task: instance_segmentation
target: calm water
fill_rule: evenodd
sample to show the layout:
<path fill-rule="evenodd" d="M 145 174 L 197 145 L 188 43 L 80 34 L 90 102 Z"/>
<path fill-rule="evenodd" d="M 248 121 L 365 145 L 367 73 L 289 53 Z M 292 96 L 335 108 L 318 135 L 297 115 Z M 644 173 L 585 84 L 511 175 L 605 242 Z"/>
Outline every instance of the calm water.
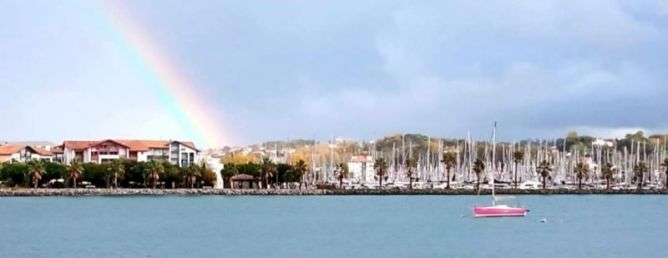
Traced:
<path fill-rule="evenodd" d="M 0 198 L 0 257 L 345 257 L 488 257 L 513 253 L 522 257 L 668 257 L 668 196 L 520 196 L 521 202 L 532 210 L 527 218 L 475 219 L 470 216 L 470 209 L 476 202 L 484 204 L 487 198 L 471 196 L 399 196 L 235 197 L 210 196 L 206 197 L 154 197 Z M 539 222 L 546 217 L 547 223 Z"/>

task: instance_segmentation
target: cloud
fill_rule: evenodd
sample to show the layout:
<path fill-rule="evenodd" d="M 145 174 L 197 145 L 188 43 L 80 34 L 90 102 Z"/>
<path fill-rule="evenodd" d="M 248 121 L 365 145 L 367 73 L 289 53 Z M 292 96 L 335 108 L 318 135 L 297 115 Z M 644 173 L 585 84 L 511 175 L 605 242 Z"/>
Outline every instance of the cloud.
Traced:
<path fill-rule="evenodd" d="M 557 127 L 562 135 L 570 128 L 599 128 L 591 131 L 610 135 L 626 129 L 644 128 L 650 130 L 668 127 L 658 111 L 665 107 L 660 98 L 668 93 L 665 74 L 656 74 L 654 64 L 631 50 L 658 42 L 667 43 L 656 26 L 631 15 L 615 1 L 592 1 L 574 4 L 561 1 L 518 1 L 510 3 L 491 2 L 483 6 L 469 2 L 456 2 L 451 6 L 415 5 L 396 11 L 392 25 L 379 33 L 376 39 L 377 51 L 383 61 L 382 68 L 393 81 L 395 86 L 372 90 L 365 87 L 343 90 L 335 94 L 308 94 L 300 100 L 308 118 L 323 120 L 336 120 L 343 124 L 354 124 L 383 131 L 422 131 L 454 136 L 461 135 L 466 131 L 486 132 L 493 121 L 503 121 L 508 133 L 507 137 L 533 137 L 554 136 Z"/>

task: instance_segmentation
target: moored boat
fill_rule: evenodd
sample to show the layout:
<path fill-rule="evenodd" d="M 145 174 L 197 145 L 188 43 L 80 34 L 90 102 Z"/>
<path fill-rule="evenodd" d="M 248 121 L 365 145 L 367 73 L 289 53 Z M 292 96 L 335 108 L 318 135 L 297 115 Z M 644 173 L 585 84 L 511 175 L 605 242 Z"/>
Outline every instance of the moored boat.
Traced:
<path fill-rule="evenodd" d="M 490 206 L 474 207 L 473 212 L 474 217 L 523 217 L 527 215 L 528 209 L 521 207 L 512 207 L 508 205 L 504 204 L 496 204 L 497 201 L 500 201 L 514 199 L 514 196 L 495 196 L 494 186 L 495 182 L 494 172 L 495 168 L 494 165 L 492 165 L 491 171 L 491 178 L 490 178 L 492 193 L 492 205 Z M 496 162 L 494 160 L 495 156 L 495 148 L 496 124 L 495 122 L 492 140 L 492 164 Z"/>

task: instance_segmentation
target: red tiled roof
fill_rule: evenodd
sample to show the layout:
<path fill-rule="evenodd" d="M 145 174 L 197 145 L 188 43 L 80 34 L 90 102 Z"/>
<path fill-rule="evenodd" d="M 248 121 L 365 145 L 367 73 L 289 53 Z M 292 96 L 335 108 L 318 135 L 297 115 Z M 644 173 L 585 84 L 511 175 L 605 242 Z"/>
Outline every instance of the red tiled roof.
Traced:
<path fill-rule="evenodd" d="M 45 149 L 38 147 L 29 146 L 20 144 L 7 144 L 9 145 L 4 145 L 0 146 L 0 155 L 5 155 L 5 156 L 14 154 L 18 152 L 19 152 L 25 148 L 29 148 L 34 152 L 42 156 L 52 156 L 51 152 Z"/>
<path fill-rule="evenodd" d="M 51 156 L 53 155 L 50 151 L 40 147 L 26 146 L 34 151 L 41 156 Z"/>
<path fill-rule="evenodd" d="M 182 144 L 188 147 L 197 151 L 199 151 L 195 146 L 193 142 L 187 141 L 171 141 L 173 142 L 177 142 Z"/>
<path fill-rule="evenodd" d="M 64 151 L 62 146 L 60 145 L 56 146 L 55 146 L 51 148 L 51 153 L 58 154 L 62 154 Z"/>
<path fill-rule="evenodd" d="M 88 146 L 89 147 L 94 147 L 101 144 L 106 142 L 110 142 L 130 148 L 131 147 L 126 144 L 125 144 L 122 142 L 117 140 L 107 139 L 108 140 L 104 140 L 93 143 Z"/>
<path fill-rule="evenodd" d="M 102 142 L 111 141 L 127 147 L 132 151 L 147 151 L 150 149 L 165 149 L 169 148 L 169 143 L 175 141 L 153 140 L 126 140 L 108 139 L 110 140 L 96 141 L 65 141 L 62 147 L 80 151 L 93 146 Z M 193 149 L 198 150 L 195 146 L 193 142 L 187 141 L 176 141 L 188 147 Z"/>
<path fill-rule="evenodd" d="M 147 151 L 150 149 L 167 149 L 168 147 L 168 141 L 153 140 L 117 140 L 122 143 L 123 143 L 129 147 L 131 151 Z"/>
<path fill-rule="evenodd" d="M 81 151 L 85 149 L 90 147 L 93 144 L 97 142 L 98 141 L 64 141 L 63 144 L 63 148 L 71 149 L 77 151 Z"/>
<path fill-rule="evenodd" d="M 19 151 L 25 147 L 25 145 L 15 144 L 8 144 L 6 145 L 1 145 L 0 148 L 0 155 L 11 155 Z"/>

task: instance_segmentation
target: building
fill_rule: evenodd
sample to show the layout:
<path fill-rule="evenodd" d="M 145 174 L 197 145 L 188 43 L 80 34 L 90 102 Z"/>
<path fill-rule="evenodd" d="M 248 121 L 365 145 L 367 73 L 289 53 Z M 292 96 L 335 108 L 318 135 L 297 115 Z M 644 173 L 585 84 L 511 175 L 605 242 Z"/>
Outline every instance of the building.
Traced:
<path fill-rule="evenodd" d="M 128 159 L 143 162 L 153 160 L 164 160 L 178 166 L 183 167 L 194 164 L 198 161 L 198 155 L 199 151 L 192 142 L 181 141 L 141 140 L 123 140 L 108 139 L 97 141 L 64 141 L 61 146 L 57 146 L 53 149 L 62 152 L 60 159 L 63 163 L 68 164 L 73 160 L 77 159 L 83 162 L 102 163 L 118 159 Z"/>
<path fill-rule="evenodd" d="M 53 161 L 53 154 L 46 148 L 35 146 L 26 145 L 20 144 L 8 144 L 0 146 L 0 163 L 27 162 L 33 160 L 40 160 Z"/>
<path fill-rule="evenodd" d="M 375 181 L 374 176 L 375 178 L 374 161 L 372 156 L 367 156 L 361 155 L 359 156 L 353 156 L 348 163 L 349 174 L 352 179 L 358 182 L 371 182 Z"/>

